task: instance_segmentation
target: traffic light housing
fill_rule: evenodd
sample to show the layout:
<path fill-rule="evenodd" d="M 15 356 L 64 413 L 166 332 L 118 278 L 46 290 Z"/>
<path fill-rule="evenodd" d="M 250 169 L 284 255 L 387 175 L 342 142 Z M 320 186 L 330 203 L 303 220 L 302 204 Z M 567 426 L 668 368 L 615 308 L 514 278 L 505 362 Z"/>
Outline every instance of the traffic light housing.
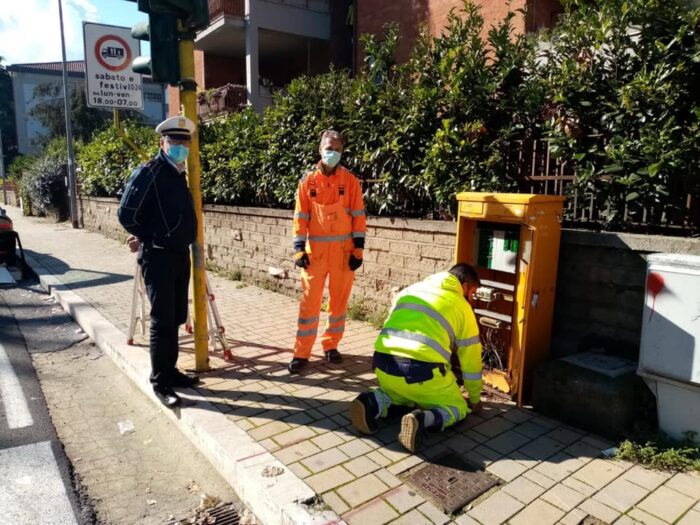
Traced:
<path fill-rule="evenodd" d="M 134 38 L 151 41 L 151 57 L 140 56 L 134 59 L 132 63 L 132 70 L 137 73 L 151 75 L 154 81 L 168 83 L 174 85 L 180 83 L 180 62 L 178 41 L 182 38 L 193 39 L 193 32 L 208 27 L 209 21 L 208 0 L 126 0 L 138 3 L 138 10 L 147 13 L 149 17 L 148 23 L 142 22 L 133 26 L 131 33 Z"/>
<path fill-rule="evenodd" d="M 209 23 L 209 13 L 208 0 L 139 0 L 139 2 L 148 3 L 151 12 L 156 13 L 168 13 L 175 14 L 182 24 L 183 29 L 191 31 L 201 30 L 207 27 Z M 140 4 L 139 9 L 141 10 Z"/>
<path fill-rule="evenodd" d="M 178 31 L 178 21 L 175 15 L 150 13 L 148 23 L 142 22 L 133 27 L 131 33 L 135 39 L 151 41 L 151 57 L 141 56 L 135 58 L 132 63 L 132 70 L 137 73 L 150 75 L 154 81 L 172 84 L 177 84 L 180 79 L 178 43 L 179 38 Z"/>

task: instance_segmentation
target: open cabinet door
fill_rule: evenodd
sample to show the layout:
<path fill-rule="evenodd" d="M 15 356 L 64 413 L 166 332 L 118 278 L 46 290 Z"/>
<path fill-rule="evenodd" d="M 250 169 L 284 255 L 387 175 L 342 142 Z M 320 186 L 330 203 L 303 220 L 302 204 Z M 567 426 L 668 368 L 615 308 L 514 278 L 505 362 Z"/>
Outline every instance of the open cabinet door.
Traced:
<path fill-rule="evenodd" d="M 517 282 L 511 350 L 510 362 L 511 366 L 509 372 L 512 392 L 517 395 L 517 403 L 521 406 L 522 398 L 523 349 L 527 327 L 527 320 L 529 296 L 531 290 L 530 281 L 532 274 L 531 269 L 532 265 L 535 235 L 535 229 L 524 223 L 521 227 L 521 239 L 518 263 Z"/>

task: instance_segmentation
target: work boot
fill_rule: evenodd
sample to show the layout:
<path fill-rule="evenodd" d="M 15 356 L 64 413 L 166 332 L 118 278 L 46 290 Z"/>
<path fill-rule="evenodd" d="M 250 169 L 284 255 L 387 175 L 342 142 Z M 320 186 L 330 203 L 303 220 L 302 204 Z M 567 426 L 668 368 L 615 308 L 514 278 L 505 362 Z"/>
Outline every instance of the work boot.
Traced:
<path fill-rule="evenodd" d="M 413 453 L 420 449 L 424 440 L 426 432 L 425 419 L 425 414 L 423 410 L 417 409 L 404 416 L 401 420 L 401 425 L 400 432 L 398 436 L 398 441 L 408 450 Z"/>
<path fill-rule="evenodd" d="M 294 357 L 288 366 L 288 370 L 290 374 L 299 374 L 308 364 L 308 359 Z"/>
<path fill-rule="evenodd" d="M 337 349 L 331 349 L 327 351 L 325 351 L 325 357 L 326 361 L 331 363 L 336 364 L 342 363 L 342 356 Z"/>
<path fill-rule="evenodd" d="M 379 408 L 375 397 L 372 392 L 364 392 L 359 395 L 351 404 L 350 410 L 352 423 L 355 428 L 364 434 L 373 434 L 378 429 L 378 424 Z"/>
<path fill-rule="evenodd" d="M 172 388 L 168 386 L 158 385 L 154 385 L 153 388 L 154 392 L 161 403 L 162 403 L 167 407 L 171 409 L 175 408 L 181 404 L 181 399 L 178 395 Z"/>
<path fill-rule="evenodd" d="M 176 387 L 186 388 L 196 386 L 200 381 L 199 375 L 184 373 L 176 369 L 171 381 L 171 386 Z"/>

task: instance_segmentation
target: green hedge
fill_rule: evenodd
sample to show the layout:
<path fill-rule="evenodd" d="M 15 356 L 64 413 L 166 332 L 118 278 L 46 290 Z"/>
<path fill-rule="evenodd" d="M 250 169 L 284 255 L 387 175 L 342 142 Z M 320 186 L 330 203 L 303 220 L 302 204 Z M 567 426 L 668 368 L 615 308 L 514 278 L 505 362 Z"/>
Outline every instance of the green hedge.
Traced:
<path fill-rule="evenodd" d="M 16 157 L 9 169 L 10 175 L 17 184 L 20 196 L 23 200 L 26 213 L 43 216 L 53 215 L 60 220 L 68 218 L 69 206 L 65 182 L 66 174 L 66 138 L 60 137 L 49 141 L 41 155 Z"/>
<path fill-rule="evenodd" d="M 82 186 L 82 192 L 87 195 L 104 197 L 109 196 L 116 196 L 120 194 L 126 181 L 132 172 L 142 161 L 138 154 L 122 139 L 113 127 L 108 127 L 94 134 L 92 140 L 80 148 L 76 153 L 76 162 L 79 168 L 78 176 Z M 123 124 L 126 135 L 149 157 L 155 155 L 158 150 L 158 136 L 153 128 L 127 121 Z"/>
<path fill-rule="evenodd" d="M 577 190 L 595 191 L 608 208 L 604 217 L 612 226 L 652 205 L 654 218 L 681 214 L 685 195 L 700 192 L 698 181 L 700 138 L 698 91 L 700 52 L 697 33 L 700 9 L 688 10 L 672 2 L 657 0 L 567 0 L 561 23 L 551 31 L 525 36 L 514 34 L 512 13 L 489 31 L 485 42 L 480 10 L 469 2 L 449 15 L 446 30 L 437 38 L 421 34 L 407 63 L 397 65 L 392 58 L 399 38 L 397 28 L 389 26 L 382 38 L 363 37 L 367 61 L 357 77 L 340 70 L 294 80 L 261 117 L 248 109 L 202 127 L 203 196 L 207 202 L 291 207 L 298 178 L 316 162 L 319 132 L 330 126 L 345 132 L 349 140 L 343 162 L 365 181 L 366 204 L 371 213 L 431 217 L 451 216 L 456 192 L 466 190 L 517 191 L 514 163 L 523 142 L 534 138 L 551 140 L 553 154 L 569 162 L 579 176 Z M 117 195 L 137 158 L 106 131 L 94 143 L 84 146 L 79 159 L 84 190 L 93 195 Z M 140 143 L 156 145 L 157 139 L 143 130 Z"/>
<path fill-rule="evenodd" d="M 569 0 L 566 4 L 567 14 L 553 31 L 540 40 L 550 47 L 540 55 L 547 62 L 536 71 L 546 92 L 546 136 L 553 140 L 554 153 L 570 161 L 577 174 L 579 186 L 588 188 L 599 195 L 598 203 L 607 205 L 603 216 L 611 225 L 632 220 L 660 223 L 664 215 L 678 223 L 690 220 L 700 227 L 700 216 L 688 217 L 684 211 L 687 195 L 700 195 L 700 42 L 697 35 L 700 24 L 700 9 L 687 10 L 672 0 Z M 700 215 L 700 206 L 695 202 L 696 214 Z M 647 208 L 647 217 L 642 216 L 642 208 Z"/>

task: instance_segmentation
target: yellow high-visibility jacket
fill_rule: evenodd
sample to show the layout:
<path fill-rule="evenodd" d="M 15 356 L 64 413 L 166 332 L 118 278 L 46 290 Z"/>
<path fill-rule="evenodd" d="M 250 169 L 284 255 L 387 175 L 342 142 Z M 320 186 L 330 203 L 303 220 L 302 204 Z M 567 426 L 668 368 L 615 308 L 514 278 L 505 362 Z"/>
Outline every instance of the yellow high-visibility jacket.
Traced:
<path fill-rule="evenodd" d="M 452 352 L 457 352 L 465 387 L 473 404 L 479 402 L 482 385 L 482 370 L 481 345 L 478 325 L 472 309 L 463 294 L 462 287 L 457 277 L 447 272 L 443 272 L 429 276 L 424 280 L 408 287 L 401 292 L 375 343 L 375 351 L 405 358 L 434 363 L 444 363 L 449 370 Z"/>

